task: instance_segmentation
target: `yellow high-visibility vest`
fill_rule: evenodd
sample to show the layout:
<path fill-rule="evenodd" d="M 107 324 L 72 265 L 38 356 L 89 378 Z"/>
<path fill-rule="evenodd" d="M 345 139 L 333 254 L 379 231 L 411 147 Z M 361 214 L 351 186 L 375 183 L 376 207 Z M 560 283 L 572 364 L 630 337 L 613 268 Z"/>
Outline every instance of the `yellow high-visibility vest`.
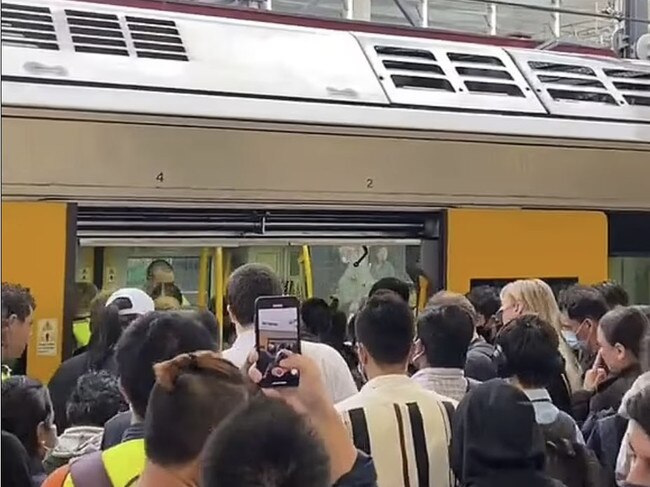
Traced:
<path fill-rule="evenodd" d="M 6 365 L 3 364 L 1 367 L 1 380 L 3 381 L 11 377 L 12 373 L 11 369 Z"/>
<path fill-rule="evenodd" d="M 113 487 L 127 487 L 133 480 L 141 475 L 145 466 L 146 456 L 145 452 L 144 439 L 133 439 L 125 442 L 108 449 L 102 452 L 102 460 L 107 474 L 112 483 Z M 63 483 L 63 487 L 74 487 L 74 483 L 69 473 Z"/>
<path fill-rule="evenodd" d="M 77 348 L 83 347 L 88 345 L 91 335 L 90 324 L 90 320 L 87 316 L 87 318 L 83 318 L 73 321 L 73 334 L 75 338 L 77 344 Z"/>

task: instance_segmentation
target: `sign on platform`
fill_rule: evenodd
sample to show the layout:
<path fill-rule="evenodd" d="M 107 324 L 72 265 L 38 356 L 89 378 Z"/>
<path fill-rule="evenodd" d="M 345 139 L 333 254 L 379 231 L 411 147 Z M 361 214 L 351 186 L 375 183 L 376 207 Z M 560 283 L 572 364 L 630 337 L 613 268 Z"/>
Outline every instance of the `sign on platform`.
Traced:
<path fill-rule="evenodd" d="M 91 282 L 91 271 L 89 267 L 82 267 L 79 271 L 77 279 L 78 282 L 82 282 L 87 283 Z"/>
<path fill-rule="evenodd" d="M 40 356 L 57 356 L 58 321 L 54 318 L 50 318 L 48 319 L 40 319 L 37 323 L 37 335 L 36 354 Z"/>

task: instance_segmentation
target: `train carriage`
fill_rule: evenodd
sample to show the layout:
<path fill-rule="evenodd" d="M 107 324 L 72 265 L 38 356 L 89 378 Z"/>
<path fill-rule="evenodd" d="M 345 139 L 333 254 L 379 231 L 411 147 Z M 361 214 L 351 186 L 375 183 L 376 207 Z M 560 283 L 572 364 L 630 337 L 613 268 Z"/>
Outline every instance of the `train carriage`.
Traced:
<path fill-rule="evenodd" d="M 413 283 L 413 307 L 421 306 L 428 294 L 443 287 L 463 293 L 476 284 L 539 276 L 561 286 L 575 281 L 590 283 L 613 277 L 626 281 L 638 301 L 650 299 L 650 94 L 650 64 L 610 58 L 358 32 L 292 26 L 63 0 L 3 2 L 2 63 L 2 278 L 29 285 L 38 300 L 36 327 L 28 354 L 29 373 L 45 380 L 74 346 L 71 329 L 74 281 L 94 282 L 100 288 L 144 285 L 148 265 L 157 258 L 173 264 L 176 280 L 193 306 L 213 306 L 223 320 L 224 277 L 236 266 L 252 261 L 268 263 L 283 277 L 287 291 L 303 297 L 336 295 L 350 311 L 376 279 L 391 274 Z"/>

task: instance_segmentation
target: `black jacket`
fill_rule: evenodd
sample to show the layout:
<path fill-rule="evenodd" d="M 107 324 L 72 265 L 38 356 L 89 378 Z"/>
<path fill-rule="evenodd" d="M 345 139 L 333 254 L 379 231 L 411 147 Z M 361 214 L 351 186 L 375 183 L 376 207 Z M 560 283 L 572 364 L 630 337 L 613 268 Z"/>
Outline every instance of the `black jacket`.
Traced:
<path fill-rule="evenodd" d="M 450 462 L 455 475 L 461 487 L 559 487 L 564 485 L 548 477 L 544 474 L 545 450 L 544 437 L 536 421 L 533 406 L 524 393 L 503 380 L 495 379 L 476 386 L 463 399 L 460 403 L 453 420 L 450 454 Z"/>
<path fill-rule="evenodd" d="M 609 409 L 617 411 L 622 401 L 623 397 L 641 373 L 641 369 L 638 364 L 634 364 L 618 374 L 610 376 L 598 386 L 594 392 L 584 390 L 576 391 L 572 398 L 573 416 L 579 424 L 584 423 L 590 415 Z"/>
<path fill-rule="evenodd" d="M 23 445 L 14 435 L 3 430 L 1 433 L 1 444 L 0 448 L 1 454 L 1 486 L 22 487 L 31 487 L 32 483 L 30 471 L 29 457 Z"/>
<path fill-rule="evenodd" d="M 497 377 L 497 366 L 493 359 L 495 351 L 494 346 L 488 343 L 481 337 L 476 337 L 470 344 L 466 358 L 465 371 L 466 377 L 481 381 L 486 381 Z"/>
<path fill-rule="evenodd" d="M 69 426 L 67 421 L 66 412 L 66 405 L 67 401 L 75 387 L 79 378 L 91 370 L 90 358 L 88 350 L 78 355 L 72 357 L 64 361 L 55 372 L 48 385 L 49 390 L 55 414 L 55 423 L 59 432 L 63 432 Z M 117 370 L 114 358 L 111 354 L 104 362 L 100 368 L 116 374 Z"/>
<path fill-rule="evenodd" d="M 566 374 L 563 372 L 555 377 L 548 386 L 547 389 L 554 405 L 559 409 L 569 414 L 573 413 L 572 407 L 570 386 Z"/>

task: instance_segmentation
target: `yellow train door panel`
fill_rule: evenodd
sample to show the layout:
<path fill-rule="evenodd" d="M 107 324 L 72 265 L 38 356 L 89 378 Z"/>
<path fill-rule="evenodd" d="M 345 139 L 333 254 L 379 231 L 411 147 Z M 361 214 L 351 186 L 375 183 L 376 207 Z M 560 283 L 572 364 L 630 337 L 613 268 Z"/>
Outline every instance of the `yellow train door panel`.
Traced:
<path fill-rule="evenodd" d="M 27 374 L 46 383 L 61 361 L 65 341 L 70 339 L 71 310 L 66 309 L 66 298 L 72 295 L 66 292 L 66 282 L 70 287 L 74 281 L 76 220 L 75 206 L 63 203 L 21 202 L 2 202 L 2 280 L 17 283 L 29 288 L 36 301 L 33 326 L 27 353 Z"/>
<path fill-rule="evenodd" d="M 608 247 L 607 220 L 605 213 L 593 211 L 557 211 L 498 209 L 449 209 L 447 216 L 447 289 L 462 293 L 469 291 L 471 280 L 492 280 L 522 278 L 575 278 L 582 283 L 594 283 L 607 278 Z"/>

